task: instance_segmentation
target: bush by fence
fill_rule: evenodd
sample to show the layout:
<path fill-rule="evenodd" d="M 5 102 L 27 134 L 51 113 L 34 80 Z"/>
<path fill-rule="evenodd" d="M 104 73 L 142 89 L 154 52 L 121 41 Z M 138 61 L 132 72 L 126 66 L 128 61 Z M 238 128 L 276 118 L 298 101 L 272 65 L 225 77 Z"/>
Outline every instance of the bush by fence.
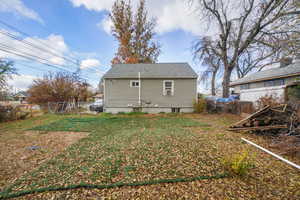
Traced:
<path fill-rule="evenodd" d="M 31 115 L 33 113 L 29 111 L 26 111 L 19 106 L 14 106 L 16 107 L 10 106 L 4 106 L 0 105 L 0 122 L 12 121 L 13 120 L 25 119 Z"/>
<path fill-rule="evenodd" d="M 195 101 L 193 104 L 194 110 L 196 113 L 202 113 L 206 111 L 206 105 L 207 107 L 206 100 L 204 98 L 200 98 L 200 99 L 197 100 L 199 101 Z"/>

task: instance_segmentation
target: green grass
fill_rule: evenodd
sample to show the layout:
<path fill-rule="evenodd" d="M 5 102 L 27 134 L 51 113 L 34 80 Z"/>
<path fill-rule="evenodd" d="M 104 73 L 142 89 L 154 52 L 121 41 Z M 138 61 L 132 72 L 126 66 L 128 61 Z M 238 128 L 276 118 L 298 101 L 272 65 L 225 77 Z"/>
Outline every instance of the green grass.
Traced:
<path fill-rule="evenodd" d="M 54 187 L 58 187 L 83 183 L 90 184 L 106 184 L 139 182 L 164 179 L 175 179 L 185 177 L 208 176 L 213 176 L 223 173 L 222 165 L 218 160 L 215 154 L 211 154 L 207 149 L 211 149 L 213 144 L 205 141 L 201 135 L 193 133 L 185 127 L 209 127 L 209 124 L 204 123 L 181 117 L 154 117 L 150 118 L 144 117 L 137 117 L 133 115 L 118 116 L 108 115 L 102 115 L 97 117 L 62 117 L 59 120 L 32 128 L 29 130 L 52 131 L 69 131 L 90 132 L 89 136 L 81 140 L 56 157 L 43 164 L 37 169 L 20 178 L 4 190 L 2 194 L 8 194 L 25 190 L 33 190 L 37 188 Z"/>
<path fill-rule="evenodd" d="M 32 140 L 21 134 L 26 130 L 40 130 L 44 135 L 51 131 L 68 131 L 64 134 L 78 134 L 73 132 L 89 132 L 88 137 L 82 139 L 68 148 L 57 156 L 43 163 L 38 167 L 20 177 L 12 183 L 8 181 L 5 189 L 0 192 L 0 199 L 8 197 L 16 197 L 29 194 L 28 198 L 50 199 L 54 197 L 58 199 L 66 199 L 68 194 L 77 199 L 85 199 L 88 193 L 93 198 L 103 197 L 118 199 L 127 195 L 133 199 L 137 197 L 144 199 L 157 195 L 157 190 L 161 196 L 177 199 L 183 196 L 193 200 L 196 194 L 205 199 L 238 199 L 242 196 L 246 199 L 299 199 L 300 176 L 298 171 L 252 147 L 240 141 L 240 137 L 246 137 L 259 144 L 267 147 L 270 141 L 251 134 L 226 132 L 226 127 L 239 119 L 230 115 L 193 115 L 175 114 L 145 115 L 131 113 L 115 115 L 109 114 L 101 114 L 97 116 L 63 115 L 47 115 L 25 120 L 10 123 L 0 124 L 0 141 L 13 146 L 19 144 L 15 141 Z M 245 177 L 232 176 L 226 178 L 223 173 L 229 171 L 223 164 L 224 159 L 248 148 L 257 155 Z M 125 186 L 144 186 L 153 184 L 160 184 L 152 187 L 134 188 L 117 188 Z M 203 182 L 179 184 L 184 182 L 211 179 Z M 65 192 L 63 190 L 78 189 L 91 188 L 96 190 L 76 190 Z M 239 169 L 239 161 L 234 165 L 234 169 Z M 167 185 L 159 183 L 177 183 Z M 220 180 L 212 180 L 217 178 L 224 178 Z M 129 195 L 134 193 L 134 197 Z"/>

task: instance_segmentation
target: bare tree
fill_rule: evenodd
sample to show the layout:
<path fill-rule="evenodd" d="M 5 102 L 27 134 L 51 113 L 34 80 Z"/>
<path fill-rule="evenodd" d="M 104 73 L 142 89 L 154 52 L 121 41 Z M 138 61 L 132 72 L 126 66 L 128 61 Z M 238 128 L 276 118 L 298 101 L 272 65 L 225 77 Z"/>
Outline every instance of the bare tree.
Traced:
<path fill-rule="evenodd" d="M 217 43 L 216 48 L 216 55 L 221 59 L 224 70 L 222 86 L 223 88 L 223 97 L 228 97 L 230 80 L 233 70 L 237 67 L 240 57 L 250 48 L 255 48 L 255 46 L 268 46 L 270 41 L 271 41 L 284 36 L 289 36 L 292 34 L 287 30 L 284 31 L 277 27 L 283 21 L 287 23 L 294 18 L 296 14 L 300 14 L 300 11 L 295 8 L 294 4 L 294 0 L 266 0 L 262 1 L 252 0 L 242 0 L 238 1 L 234 0 L 197 0 L 200 6 L 198 8 L 200 13 L 213 24 L 217 26 L 218 33 L 214 39 Z"/>
<path fill-rule="evenodd" d="M 93 95 L 88 89 L 89 85 L 81 79 L 79 75 L 75 73 L 63 72 L 58 72 L 52 73 L 45 74 L 42 79 L 36 79 L 30 87 L 28 91 L 29 96 L 28 99 L 29 102 L 39 104 L 43 104 L 49 102 L 76 102 L 85 101 Z"/>
<path fill-rule="evenodd" d="M 279 45 L 273 47 L 261 45 L 262 46 L 258 45 L 259 46 L 255 46 L 252 48 L 250 47 L 245 50 L 243 54 L 241 54 L 238 58 L 236 67 L 237 77 L 241 78 L 245 76 L 249 73 L 255 71 L 260 71 L 265 67 L 273 64 L 278 63 L 282 53 L 281 49 Z"/>
<path fill-rule="evenodd" d="M 214 43 L 211 39 L 210 37 L 204 37 L 203 39 L 197 40 L 193 47 L 194 60 L 201 61 L 202 65 L 206 67 L 204 71 L 201 73 L 200 78 L 200 82 L 204 82 L 205 83 L 210 81 L 210 85 L 211 93 L 214 97 L 216 94 L 216 78 L 218 73 L 222 70 L 221 65 L 221 59 L 216 55 Z"/>
<path fill-rule="evenodd" d="M 4 89 L 7 85 L 7 78 L 11 78 L 13 74 L 16 74 L 16 70 L 13 66 L 14 64 L 13 62 L 0 59 L 0 90 Z"/>

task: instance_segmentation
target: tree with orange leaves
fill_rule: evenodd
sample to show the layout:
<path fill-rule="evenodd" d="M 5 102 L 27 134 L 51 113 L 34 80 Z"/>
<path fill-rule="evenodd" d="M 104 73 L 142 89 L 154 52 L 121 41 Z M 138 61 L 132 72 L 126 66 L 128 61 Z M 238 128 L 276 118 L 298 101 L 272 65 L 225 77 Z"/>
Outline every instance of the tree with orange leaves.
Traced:
<path fill-rule="evenodd" d="M 148 15 L 145 6 L 145 0 L 141 0 L 138 7 L 137 12 L 134 16 L 130 1 L 127 3 L 123 0 L 117 0 L 114 4 L 111 13 L 109 15 L 113 23 L 112 32 L 113 36 L 117 39 L 119 43 L 119 47 L 117 52 L 115 56 L 112 60 L 112 64 L 125 63 L 155 63 L 160 53 L 160 45 L 156 42 L 153 41 L 155 34 L 154 30 L 156 23 L 154 19 L 148 20 Z"/>

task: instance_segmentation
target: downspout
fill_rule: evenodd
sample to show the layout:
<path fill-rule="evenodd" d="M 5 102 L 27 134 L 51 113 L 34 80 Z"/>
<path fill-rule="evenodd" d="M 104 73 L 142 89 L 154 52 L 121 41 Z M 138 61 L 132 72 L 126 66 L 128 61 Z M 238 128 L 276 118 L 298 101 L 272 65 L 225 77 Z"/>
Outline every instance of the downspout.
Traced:
<path fill-rule="evenodd" d="M 139 83 L 139 94 L 138 101 L 140 108 L 141 106 L 141 75 L 139 71 L 138 75 Z"/>

